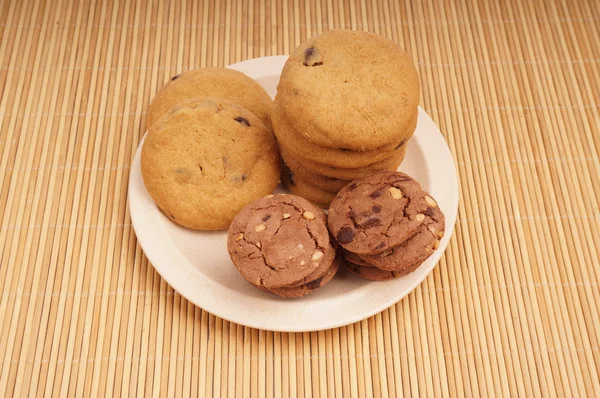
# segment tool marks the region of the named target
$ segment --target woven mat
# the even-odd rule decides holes
[[[390,0],[328,2],[324,0],[130,1],[95,1],[85,2],[24,0],[0,2],[0,396],[132,395],[299,396],[541,396],[600,396],[600,207],[600,3],[593,1],[416,1],[404,4]],[[190,304],[163,281],[148,262],[137,243],[127,210],[127,183],[131,160],[144,129],[144,112],[151,97],[170,76],[192,67],[223,65],[255,57],[288,53],[307,37],[335,27],[362,29],[387,35],[409,51],[419,67],[423,89],[422,105],[441,128],[456,160],[461,186],[460,216],[450,245],[434,272],[412,294],[389,309],[363,322],[318,333],[273,333],[242,327],[215,317]]]

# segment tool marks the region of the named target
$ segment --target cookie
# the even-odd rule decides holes
[[[398,172],[380,172],[352,182],[340,191],[329,207],[328,224],[330,231],[339,244],[345,249],[360,255],[372,255],[382,253],[402,243],[417,233],[421,225],[429,225],[438,214],[436,201],[429,195],[421,189],[419,183],[406,174]]]
[[[241,72],[226,68],[209,67],[187,71],[171,78],[156,94],[149,105],[146,117],[146,124],[148,128],[165,115],[170,108],[184,101],[198,97],[204,96],[222,98],[238,104],[252,112],[268,129],[272,130],[270,116],[272,100],[263,88],[255,81]]]
[[[330,282],[337,272],[342,259],[337,255],[331,265],[323,275],[303,285],[295,287],[287,287],[267,289],[269,291],[282,297],[291,298],[295,298],[304,296],[312,292]]]
[[[168,218],[185,227],[201,230],[213,230],[226,229],[237,213],[249,203],[272,192],[279,182],[280,162],[277,147],[272,135],[260,120],[249,111],[236,104],[221,99],[199,98],[175,106],[157,123],[151,127],[145,139],[141,154],[141,169],[145,185],[151,197]]]
[[[408,138],[404,138],[398,141],[373,150],[361,151],[324,147],[313,143],[297,131],[293,127],[288,120],[282,116],[275,103],[273,104],[272,118],[274,129],[278,142],[283,143],[294,154],[320,164],[336,167],[345,168],[357,168],[376,163],[393,156],[397,153],[406,142]],[[416,112],[408,127],[411,136],[415,130],[417,122],[417,115]]]
[[[282,169],[282,173],[281,180],[282,182],[292,194],[300,196],[322,207],[327,207],[335,197],[335,193],[328,192],[311,185],[311,184],[301,179],[292,172],[285,164]]]
[[[412,118],[417,112],[420,95],[420,85],[417,71],[409,55],[394,42],[382,36],[361,31],[331,30],[308,40],[293,51],[283,68],[275,101],[282,113],[300,133],[313,143],[326,147],[359,150],[371,150],[407,139],[412,133],[408,127]]]
[[[294,158],[288,156],[286,165],[297,177],[315,187],[327,192],[336,193],[347,184],[351,182],[351,180],[346,180],[328,177],[313,172],[305,168]]]
[[[323,217],[318,214],[322,211],[304,199],[291,195],[276,195],[260,199],[247,206],[236,216],[229,229],[227,247],[232,260],[239,272],[252,284],[270,289],[308,284],[310,276],[321,267],[322,263],[326,264],[325,271],[330,267],[335,256],[335,250],[330,241],[330,237]]]
[[[366,261],[360,256],[359,255],[344,249],[342,249],[342,255],[343,257],[346,261],[354,263],[354,264],[363,266],[368,267],[375,267],[371,264],[370,264]]]
[[[357,275],[363,278],[374,281],[382,281],[394,279],[408,274],[416,269],[421,264],[418,264],[411,269],[409,269],[398,271],[390,271],[382,270],[376,267],[360,265],[346,260],[345,264],[348,270]]]
[[[309,284],[309,283],[321,278],[327,273],[331,266],[337,254],[337,248],[332,246],[335,250],[329,250],[325,253],[323,259],[319,260],[319,265],[314,271],[304,278],[291,284],[283,286],[281,287],[289,288],[298,287]],[[322,211],[318,211],[320,212],[314,214],[318,217],[322,219],[322,221],[326,223],[326,214]]]
[[[326,177],[344,180],[352,180],[360,178],[382,171],[393,171],[397,169],[404,159],[407,150],[406,144],[401,147],[399,152],[395,156],[373,164],[359,168],[340,168],[323,165],[295,155],[284,143],[280,141],[279,146],[281,156],[285,163],[289,165],[292,171],[302,174],[300,167],[310,173],[321,175]]]
[[[391,248],[377,255],[360,255],[361,259],[369,265],[374,266],[380,269],[390,271],[400,271],[414,267],[415,263],[418,266],[424,261],[439,247],[440,241],[444,234],[445,223],[444,216],[438,206],[428,208],[426,213],[430,217],[426,217],[413,235],[399,245]]]

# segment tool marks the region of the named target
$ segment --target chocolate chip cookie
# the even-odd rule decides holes
[[[185,227],[202,230],[226,229],[237,213],[249,203],[272,192],[279,182],[280,162],[277,147],[272,135],[264,125],[254,114],[238,105],[225,100],[205,97],[182,103],[171,108],[163,118],[151,127],[145,139],[141,154],[141,170],[146,188],[157,205],[169,219]]]
[[[382,171],[392,171],[397,169],[404,159],[406,152],[406,145],[405,143],[395,155],[382,161],[358,168],[341,168],[325,165],[303,158],[292,152],[285,142],[279,141],[279,148],[283,160],[292,170],[300,175],[302,174],[301,168],[313,174],[317,174],[326,177],[342,180],[352,180],[360,178]]]
[[[322,211],[304,199],[291,195],[274,195],[257,200],[246,207],[236,216],[229,229],[228,236],[228,250],[234,264],[240,273],[252,284],[269,289],[298,287],[309,284],[327,273],[335,257],[336,251],[331,242]]]
[[[279,142],[284,143],[287,148],[293,153],[300,157],[306,158],[313,162],[334,167],[345,168],[360,168],[383,160],[394,156],[398,153],[406,142],[407,138],[402,138],[397,141],[372,150],[361,151],[324,147],[313,143],[296,130],[291,124],[282,114],[274,103],[272,113],[272,118],[275,134]],[[407,128],[411,135],[415,131],[417,122],[417,114],[415,113]]]
[[[328,222],[330,231],[339,244],[345,249],[360,255],[374,255],[385,252],[401,244],[416,234],[422,225],[428,226],[434,223],[441,213],[436,210],[437,204],[433,198],[421,189],[420,184],[406,174],[398,172],[381,172],[355,181],[343,188],[332,202],[329,209]]]
[[[340,30],[331,30],[308,40],[295,49],[284,66],[279,83],[275,102],[285,118],[310,141],[321,146],[362,151],[372,150],[408,139],[412,133],[408,127],[417,111],[420,95],[420,87],[418,73],[409,55],[394,42],[379,35],[360,31]]]
[[[241,72],[226,68],[209,67],[187,71],[178,75],[173,76],[159,91],[154,97],[149,106],[146,117],[146,123],[147,129],[168,112],[170,108],[184,101],[198,97],[204,96],[222,98],[238,104],[252,112],[267,128],[272,129],[270,115],[272,102],[270,97],[262,87],[252,79]]]
[[[282,171],[281,181],[288,189],[291,193],[302,197],[322,207],[327,207],[335,197],[335,193],[329,192],[316,187],[298,177],[288,167],[284,165]]]
[[[315,173],[307,169],[292,156],[286,156],[286,166],[300,179],[319,189],[327,192],[336,193],[347,184],[351,182],[351,180],[346,180],[328,177],[320,174]],[[287,153],[284,148],[283,151]]]

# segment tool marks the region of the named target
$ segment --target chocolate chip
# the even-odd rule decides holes
[[[353,182],[353,183],[350,184],[348,188],[349,191],[352,191],[356,189],[357,188],[357,184]]]
[[[352,242],[355,236],[355,230],[350,227],[343,227],[338,233],[336,238],[339,243],[342,244],[346,244]]]
[[[178,168],[174,170],[175,176],[174,175],[176,183],[185,184],[190,182],[190,181],[193,177],[193,173],[190,169],[182,168]]]
[[[381,196],[382,194],[382,190],[381,188],[375,191],[370,194],[370,198],[375,199]]]
[[[382,208],[381,207],[380,205],[375,205],[372,207],[372,211],[375,213],[380,213]]]
[[[230,176],[231,181],[232,181],[237,184],[240,184],[247,180],[248,178],[246,174],[234,174]]]
[[[311,48],[307,48],[304,52],[304,60],[303,65],[306,66],[318,66],[323,65],[322,57],[319,51],[314,48],[315,47],[309,47]]]
[[[368,219],[360,225],[362,226],[360,227],[366,228],[370,228],[374,227],[381,226],[381,220],[377,218],[373,217]]]
[[[320,287],[323,277],[321,277],[313,281],[307,283],[306,286],[308,289],[312,290],[317,288]]]
[[[376,250],[383,249],[385,246],[386,248],[386,243],[384,242],[382,242],[375,247]]]
[[[435,210],[434,212],[433,208],[430,207],[426,210],[425,214],[431,217],[433,217],[435,214]]]
[[[179,74],[174,76],[169,80],[173,81],[179,78],[180,76]]]
[[[240,116],[239,116],[234,119],[234,120],[249,127],[250,127],[250,124],[247,119],[244,118]]]
[[[267,215],[263,217],[262,220],[264,222],[268,221],[271,217],[271,215]]]
[[[348,217],[353,219],[357,217],[357,213],[353,210],[350,210],[348,213]]]

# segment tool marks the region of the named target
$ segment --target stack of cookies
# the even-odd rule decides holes
[[[381,36],[365,32],[334,30],[315,37],[304,43],[291,54],[282,71],[271,117],[280,152],[285,164],[282,179],[291,192],[304,197],[320,205],[328,205],[340,189],[351,181],[382,170],[396,170],[404,158],[407,142],[416,128],[420,91],[418,74],[409,56],[393,42]]]
[[[348,269],[361,277],[372,280],[386,280],[405,275],[413,271],[437,249],[444,234],[445,226],[444,216],[434,199],[427,193],[423,191],[418,183],[406,174],[395,172],[380,172],[358,180],[341,189],[329,207],[328,222],[330,232],[343,249],[343,256]]]
[[[262,290],[284,297],[301,297],[328,283],[337,272],[341,260],[336,254],[336,249],[332,244],[327,227],[326,214],[304,199],[293,195],[270,195],[248,205],[235,217],[228,231],[228,250],[233,263],[245,279]]]

